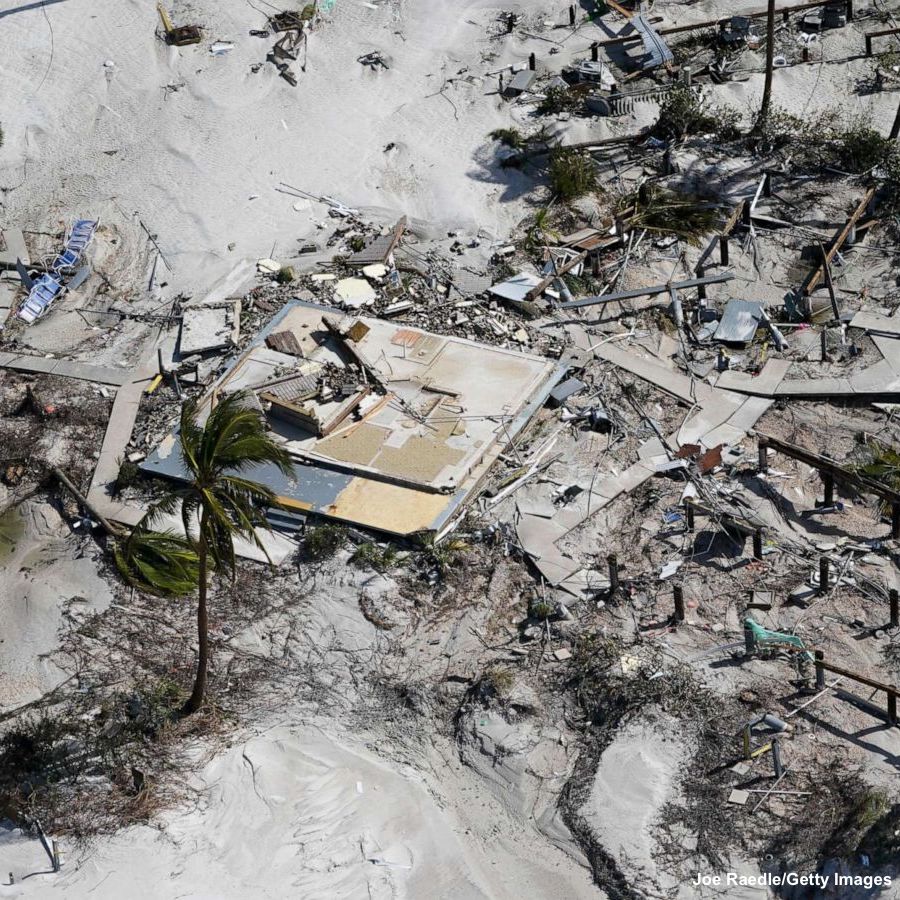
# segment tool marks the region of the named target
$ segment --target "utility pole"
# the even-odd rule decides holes
[[[775,0],[768,0],[766,62],[765,79],[761,104],[754,130],[758,133],[762,128],[768,116],[770,107],[774,64],[774,44]]]

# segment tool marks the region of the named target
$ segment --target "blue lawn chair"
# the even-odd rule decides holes
[[[48,269],[57,275],[61,275],[64,272],[73,270],[81,258],[81,252],[74,249],[66,249],[61,253],[48,265]]]
[[[18,317],[26,322],[31,323],[44,314],[55,299],[62,293],[63,287],[60,281],[49,274],[45,274],[33,285],[29,294],[18,311]]]

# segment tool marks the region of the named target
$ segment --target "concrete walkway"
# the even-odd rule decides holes
[[[0,367],[29,373],[53,375],[118,387],[128,383],[133,377],[133,373],[127,370],[111,369],[68,360],[0,352]]]

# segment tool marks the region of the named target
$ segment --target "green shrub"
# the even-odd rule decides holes
[[[304,539],[303,547],[307,558],[314,560],[324,560],[332,557],[345,545],[347,537],[345,528],[339,525],[323,524],[307,530]]]
[[[379,572],[383,572],[391,568],[397,562],[397,549],[392,545],[388,545],[383,548],[373,542],[364,542],[357,547],[350,559],[353,564],[361,568],[371,568]]]
[[[659,116],[652,129],[652,135],[664,140],[680,140],[690,135],[711,133],[721,140],[733,140],[740,136],[740,113],[732,107],[705,107],[699,94],[686,86],[679,85],[667,93],[660,106]]]
[[[550,151],[548,174],[551,188],[556,196],[563,201],[571,201],[597,190],[598,186],[595,163],[590,155],[572,149],[561,148]]]
[[[501,128],[490,132],[489,138],[513,149],[521,149],[525,147],[527,143],[525,136],[517,129],[513,128]]]
[[[574,94],[566,87],[549,87],[537,107],[537,112],[542,115],[550,115],[573,111],[581,107],[582,100],[578,95]]]

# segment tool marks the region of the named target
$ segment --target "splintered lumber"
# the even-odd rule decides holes
[[[59,482],[71,492],[81,506],[93,516],[110,536],[117,537],[121,537],[121,532],[110,523],[97,509],[76,487],[66,475],[57,467],[53,467],[52,471]]]
[[[824,684],[824,670],[857,682],[873,689],[884,692],[887,697],[887,703],[886,718],[891,725],[897,724],[897,698],[900,694],[900,689],[893,685],[886,684],[866,676],[856,673],[834,664],[826,662],[822,651],[815,651],[815,662],[817,685]]]
[[[560,267],[557,267],[553,273],[545,278],[532,288],[528,292],[525,299],[531,301],[538,297],[557,279],[585,260],[588,255],[588,251],[584,251]]]
[[[654,296],[659,294],[713,284],[722,283],[732,280],[734,276],[730,274],[719,274],[716,275],[665,284],[661,284],[632,289],[616,293],[584,298],[580,300],[559,304],[558,309],[571,309],[585,307],[618,300],[632,299],[645,296]]]
[[[826,276],[826,272],[832,261],[846,241],[852,230],[867,209],[875,194],[875,187],[868,189],[866,193],[850,217],[838,232],[830,247],[818,265],[810,274],[801,287],[802,292],[806,297],[813,293]]]

